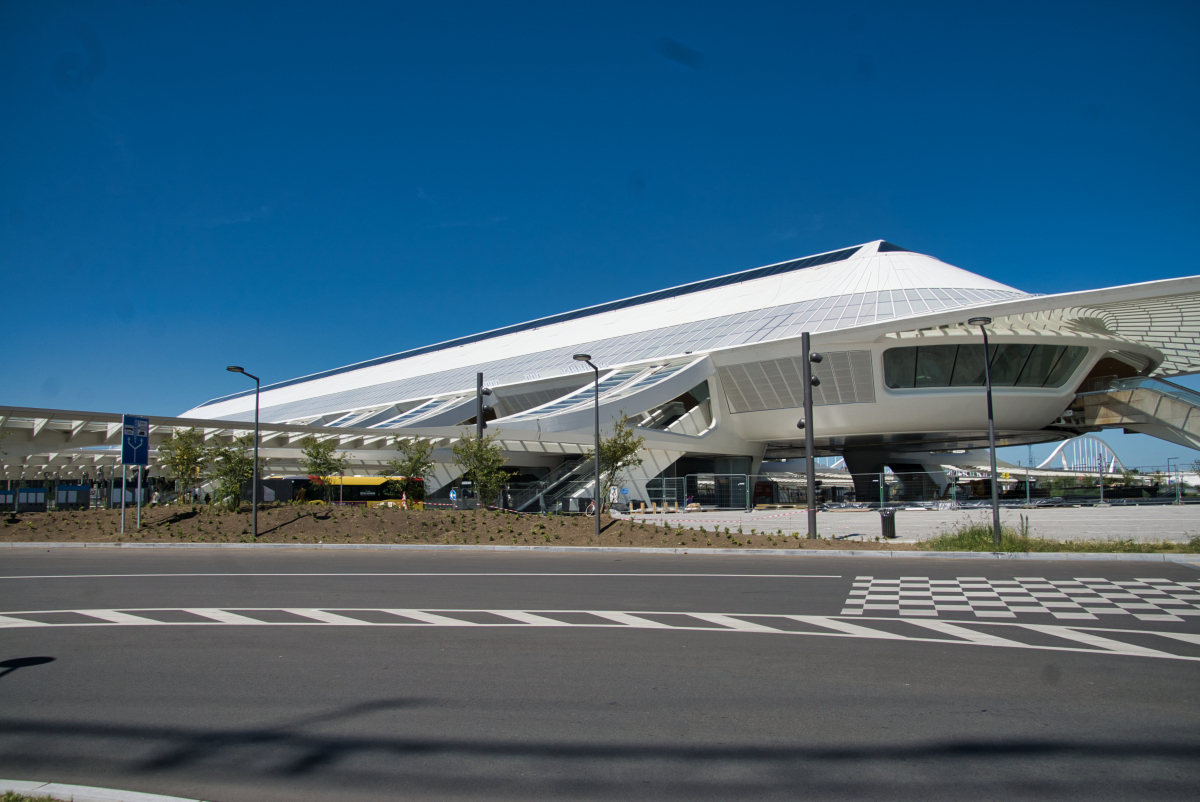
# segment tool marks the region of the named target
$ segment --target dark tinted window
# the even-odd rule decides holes
[[[1066,346],[1040,345],[1035,345],[1023,369],[1016,382],[1017,386],[1043,386],[1062,353],[1066,350]]]
[[[915,386],[915,372],[917,348],[895,348],[885,351],[883,358],[884,362],[885,383],[890,388],[911,388]]]
[[[880,253],[889,252],[910,252],[909,250],[883,240],[878,247],[876,251]]]
[[[938,345],[917,347],[917,362],[915,387],[938,387],[949,386],[958,347],[953,345]]]
[[[1086,354],[1087,349],[1076,347],[1066,347],[1065,353],[1061,355],[1056,365],[1052,368],[1049,376],[1044,386],[1057,387],[1065,383],[1078,367]]]
[[[951,386],[980,386],[984,384],[984,370],[983,345],[960,345],[952,378],[950,382]]]
[[[991,360],[991,380],[994,386],[1011,386],[1015,384],[1033,348],[1031,345],[1009,344],[1008,345],[996,346],[996,350]]]
[[[895,389],[958,386],[984,386],[983,345],[965,344],[902,347],[885,350],[883,357],[886,387]],[[1061,387],[1069,378],[1087,354],[1087,348],[1075,346],[1001,344],[990,347],[992,381],[994,386]]]

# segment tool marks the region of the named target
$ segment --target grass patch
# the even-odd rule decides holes
[[[1128,539],[1062,541],[1030,536],[1028,519],[1022,515],[1019,527],[1003,525],[1000,548],[994,545],[992,522],[987,519],[970,520],[957,524],[948,532],[920,542],[917,549],[929,551],[1013,552],[1143,553],[1200,553],[1200,538],[1193,538],[1187,543],[1167,541],[1140,541]]]
[[[0,799],[0,802],[60,802],[49,796],[41,796],[33,797],[11,791],[7,791]]]

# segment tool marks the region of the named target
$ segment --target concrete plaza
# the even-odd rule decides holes
[[[1078,507],[1020,509],[1002,508],[1001,515],[1003,524],[1018,527],[1021,514],[1029,518],[1031,535],[1058,540],[1079,540],[1132,539],[1140,541],[1165,540],[1183,542],[1200,535],[1200,505],[1160,505],[1150,506]],[[635,514],[633,519],[672,525],[729,527],[733,531],[739,526],[748,534],[752,527],[760,532],[806,533],[807,529],[806,510],[758,510],[751,512],[724,510],[663,515]],[[901,541],[919,541],[949,530],[956,524],[972,519],[990,520],[990,508],[952,510],[899,509],[896,513],[896,531]],[[818,513],[818,530],[823,537],[841,539],[872,539],[881,533],[880,515],[876,510],[832,510]]]

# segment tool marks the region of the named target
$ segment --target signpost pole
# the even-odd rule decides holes
[[[136,530],[140,530],[141,520],[141,505],[142,483],[142,466],[138,464],[137,475],[137,485],[135,498],[135,502],[137,510],[136,515]]]
[[[126,511],[125,495],[126,493],[127,473],[127,466],[122,464],[122,479],[121,502],[121,531],[123,535],[125,531]]]

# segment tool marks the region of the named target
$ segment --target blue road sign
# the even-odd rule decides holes
[[[451,489],[449,495],[451,501],[456,501],[457,499],[457,493],[455,489]]]
[[[149,427],[148,418],[123,415],[121,449],[121,463],[125,465],[135,465],[148,466],[149,436]]]
[[[622,487],[620,491],[622,495],[627,495],[630,493],[629,492],[628,488]]]

